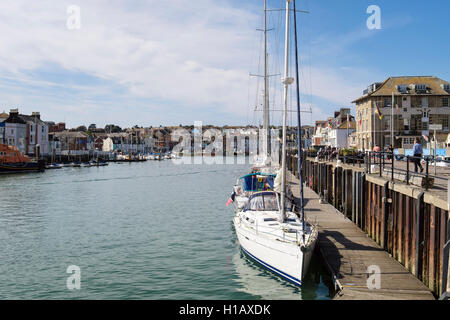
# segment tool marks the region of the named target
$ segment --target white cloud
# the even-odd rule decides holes
[[[0,71],[7,72],[20,76],[21,71],[36,69],[50,62],[69,70],[78,71],[116,82],[128,87],[131,94],[139,97],[178,101],[183,101],[186,105],[205,106],[218,105],[230,111],[239,111],[240,104],[247,101],[247,89],[248,71],[244,62],[249,55],[249,37],[257,23],[256,16],[232,7],[225,2],[208,0],[147,1],[135,2],[135,6],[125,1],[77,1],[77,5],[81,8],[82,30],[69,31],[66,27],[68,2],[43,0],[34,2],[18,0],[12,2],[0,4],[0,36],[2,43],[0,50]],[[46,85],[44,78],[41,84]]]
[[[261,22],[261,7],[234,8],[227,0],[158,0],[136,1],[86,0],[66,1],[44,0],[37,1],[15,0],[0,3],[0,91],[5,102],[11,104],[20,103],[40,109],[47,108],[57,116],[68,113],[81,120],[84,115],[99,123],[106,113],[111,118],[128,122],[120,110],[120,104],[128,102],[125,117],[129,117],[131,122],[140,121],[144,125],[152,119],[142,119],[142,115],[151,118],[151,110],[162,111],[158,104],[183,106],[185,115],[191,116],[196,111],[201,115],[224,112],[234,115],[238,124],[248,114],[249,84],[248,75],[251,64],[250,59],[255,56],[255,29]],[[348,105],[351,99],[357,97],[361,90],[361,77],[364,81],[370,77],[356,70],[343,71],[332,68],[311,67],[312,94],[332,102]],[[82,83],[60,84],[57,78],[50,80],[36,72],[32,78],[27,71],[36,71],[49,64],[103,79],[109,84],[91,86]],[[81,8],[81,29],[69,31],[66,26],[68,6],[74,4]],[[3,82],[6,77],[15,79],[22,84],[17,88]],[[70,101],[64,102],[62,89],[78,92],[67,96]],[[119,93],[115,92],[118,86],[122,86],[127,90]],[[39,87],[46,88],[45,94],[39,95]],[[98,95],[111,97],[105,100],[97,99]],[[154,118],[164,121],[164,117],[158,114]]]

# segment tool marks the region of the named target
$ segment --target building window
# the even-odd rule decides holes
[[[443,97],[442,102],[443,107],[449,107],[449,100],[448,98],[444,98]]]
[[[392,99],[386,98],[384,101],[384,107],[391,107]]]

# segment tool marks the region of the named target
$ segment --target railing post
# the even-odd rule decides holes
[[[410,165],[409,160],[409,156],[405,156],[407,157],[407,167],[406,180],[406,184],[409,185],[410,173],[409,166],[410,168],[409,163]]]
[[[446,238],[446,242],[443,248],[443,256],[442,277],[442,282],[441,286],[440,299],[448,299],[448,293],[447,289],[450,287],[449,282],[449,262],[450,240],[450,223],[447,223]]]
[[[394,157],[394,153],[392,150],[392,168],[391,177],[391,181],[394,181],[394,160],[395,162]]]
[[[382,167],[383,163],[381,157],[381,153],[378,153],[379,157],[380,157],[379,164],[379,176],[382,177],[382,172],[383,168]]]
[[[382,206],[383,214],[383,228],[382,230],[383,234],[382,238],[383,238],[382,242],[382,246],[386,251],[387,249],[387,245],[388,241],[387,240],[388,230],[389,210],[389,182],[386,182],[383,189],[383,208]]]
[[[427,190],[428,192],[429,186],[429,160],[427,157],[426,162],[426,185],[425,190]]]
[[[416,226],[415,235],[416,242],[415,245],[415,276],[421,280],[422,280],[423,253],[424,228],[424,194],[423,192],[417,197],[416,208],[416,221],[415,228]]]
[[[365,173],[369,172],[368,171],[368,159],[367,154],[368,153],[364,152],[364,157]]]

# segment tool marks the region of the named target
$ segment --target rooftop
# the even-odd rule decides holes
[[[355,103],[363,99],[370,97],[385,96],[400,95],[450,95],[450,89],[444,89],[450,85],[450,83],[434,76],[403,76],[401,77],[390,77],[383,82],[373,84],[366,90],[364,95],[352,102]],[[419,86],[423,86],[423,90],[418,90]]]

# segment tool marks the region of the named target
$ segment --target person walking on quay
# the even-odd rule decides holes
[[[414,157],[415,173],[418,173],[418,168],[420,168],[420,172],[422,173],[424,169],[423,168],[421,164],[421,162],[423,154],[423,150],[422,146],[419,142],[419,139],[415,139],[415,143],[413,149]]]

